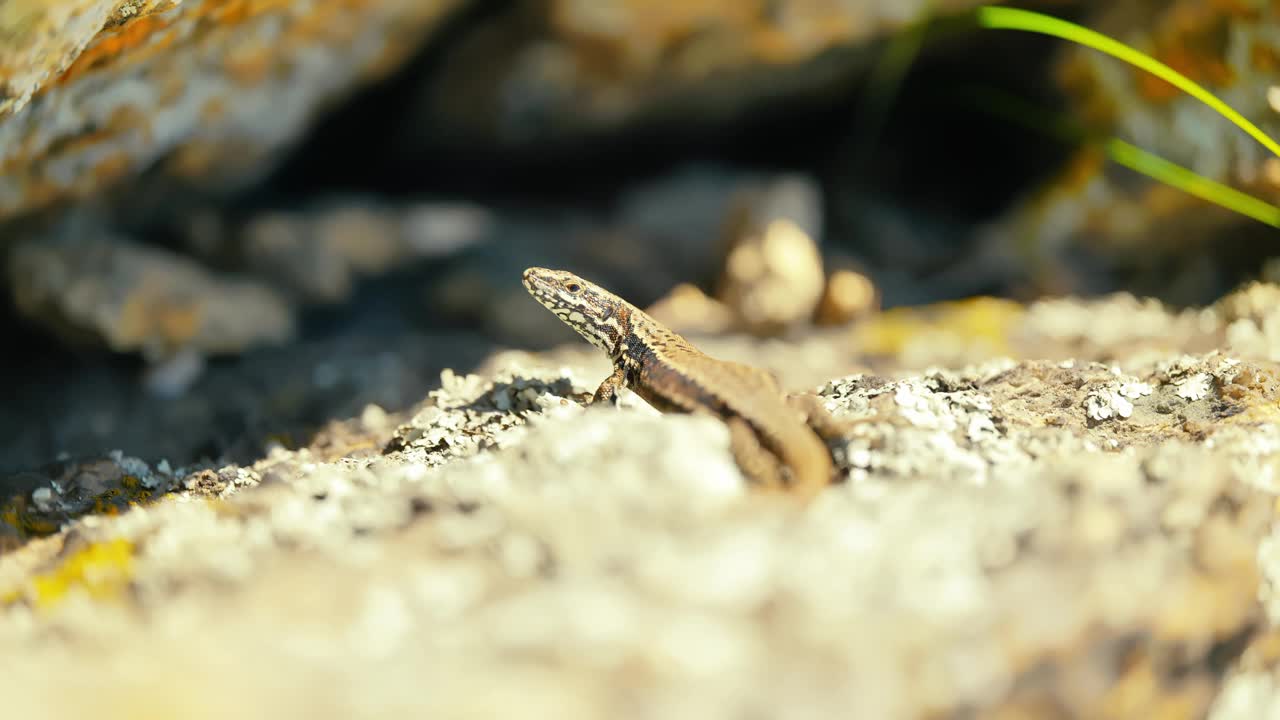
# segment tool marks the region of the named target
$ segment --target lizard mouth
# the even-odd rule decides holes
[[[552,289],[550,284],[544,275],[545,270],[537,267],[532,267],[527,269],[523,272],[522,279],[524,285],[529,292],[536,297],[548,296],[552,294]]]
[[[530,293],[537,293],[539,282],[536,268],[528,268],[523,273],[522,280],[523,284]]]

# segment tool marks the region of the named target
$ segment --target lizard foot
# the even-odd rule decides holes
[[[787,395],[787,404],[801,413],[807,425],[827,444],[847,439],[853,427],[873,420],[875,416],[865,416],[853,418],[843,418],[837,417],[827,410],[820,396],[809,392]]]

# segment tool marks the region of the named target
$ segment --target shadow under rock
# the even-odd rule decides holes
[[[271,443],[303,447],[325,424],[357,416],[371,403],[393,413],[408,408],[439,386],[442,369],[475,366],[495,348],[490,340],[475,331],[416,327],[404,317],[391,317],[377,300],[348,305],[309,325],[301,339],[285,346],[253,350],[236,357],[211,360],[200,377],[180,396],[165,398],[144,390],[141,360],[103,352],[74,352],[9,317],[3,325],[24,351],[8,353],[0,370],[11,393],[0,407],[0,497],[18,489],[19,472],[35,470],[62,459],[101,457],[116,449],[154,465],[165,459],[174,468],[203,461],[246,464],[261,458]]]

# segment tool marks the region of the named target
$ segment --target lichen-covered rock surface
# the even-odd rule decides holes
[[[832,447],[842,478],[808,507],[751,491],[730,458],[727,430],[711,418],[660,415],[628,392],[617,409],[582,406],[608,367],[585,343],[545,353],[498,352],[469,372],[445,370],[436,389],[402,412],[373,405],[328,425],[295,450],[280,445],[248,465],[174,467],[120,454],[26,474],[21,503],[7,505],[2,521],[25,526],[0,557],[0,687],[14,716],[121,718],[147,713],[265,718],[306,714],[323,718],[415,716],[614,718],[767,716],[909,718],[970,714],[1006,718],[1258,718],[1273,703],[1276,559],[1273,517],[1280,490],[1280,368],[1255,346],[1192,349],[1226,322],[1267,324],[1254,287],[1216,308],[1180,315],[1150,305],[1154,327],[1145,338],[1107,332],[1106,316],[1134,317],[1125,298],[991,314],[1007,353],[972,344],[950,350],[948,367],[907,366],[884,351],[873,374],[860,364],[847,331],[792,342],[726,337],[699,341],[715,354],[775,368],[791,388],[813,387],[837,416],[870,417]],[[1074,348],[1077,358],[1035,359],[1036,337],[1046,358],[1052,346]],[[1077,317],[1095,320],[1087,346]]]
[[[73,3],[17,0],[0,7],[0,219],[63,199],[94,194],[153,165],[198,187],[255,177],[277,153],[295,142],[321,111],[362,84],[395,69],[447,12],[460,5],[456,0],[323,0],[307,3],[236,0],[77,0]]]

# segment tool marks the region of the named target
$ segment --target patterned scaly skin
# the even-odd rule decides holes
[[[809,394],[786,396],[771,373],[753,367],[710,357],[633,305],[597,285],[566,271],[534,267],[524,271],[523,283],[532,296],[593,345],[607,353],[615,371],[601,383],[590,402],[615,402],[618,389],[626,386],[660,412],[705,413],[721,419],[729,427],[734,458],[747,477],[771,489],[787,484],[793,492],[805,498],[815,495],[831,481],[834,467],[824,439],[843,434],[842,423],[828,415],[816,396]]]

